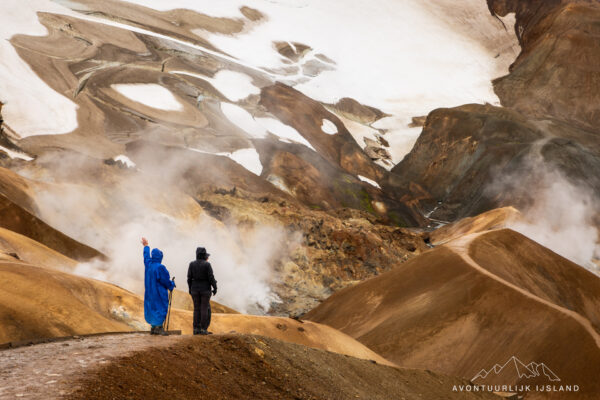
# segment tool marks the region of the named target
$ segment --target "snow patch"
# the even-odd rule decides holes
[[[134,168],[137,166],[136,165],[130,158],[125,155],[119,155],[115,157],[114,156],[113,160],[119,162],[121,162],[129,168]]]
[[[10,158],[15,159],[15,158],[20,159],[27,161],[30,161],[34,159],[30,156],[26,154],[12,150],[9,149],[3,146],[0,146],[0,151],[2,151],[6,153]]]
[[[252,78],[245,74],[228,70],[221,70],[212,78],[205,77],[203,78],[209,82],[220,92],[232,101],[238,101],[247,97],[252,94],[260,94],[260,89],[252,84]]]
[[[230,103],[221,103],[221,109],[223,113],[229,120],[231,122],[249,134],[253,138],[265,138],[267,135],[265,128],[256,122],[252,115],[247,111],[241,107]]]
[[[379,189],[381,189],[380,185],[376,182],[375,181],[363,176],[359,175],[358,176],[359,180],[360,180],[369,184]]]
[[[369,126],[349,119],[341,115],[337,115],[356,142],[363,150],[366,147],[365,138],[378,142],[378,135],[380,135],[386,140],[390,146],[385,148],[391,156],[391,164],[379,161],[375,162],[388,170],[392,169],[394,165],[398,164],[413,147],[417,139],[421,132],[422,128],[412,128],[408,127],[409,119],[402,117],[386,117],[379,120]],[[386,134],[381,134],[379,129],[385,130]]]
[[[228,157],[248,170],[256,175],[260,176],[262,172],[263,168],[258,152],[253,148],[243,149],[237,150],[231,153],[217,153],[217,155],[227,156]]]
[[[211,152],[194,148],[188,147],[186,149],[199,153],[215,155],[223,157],[227,157],[242,166],[249,171],[258,176],[262,173],[263,168],[258,152],[253,148],[240,149],[232,152]]]
[[[418,127],[412,128],[408,126],[412,119],[412,117],[409,118],[401,116],[394,116],[381,119],[372,124],[371,126],[378,129],[384,129],[388,132],[382,137],[391,145],[387,149],[390,154],[392,163],[397,164],[411,151],[422,130],[422,127]]]
[[[338,130],[336,125],[331,121],[327,119],[323,119],[322,125],[321,128],[324,133],[332,135],[338,133]]]
[[[256,118],[255,120],[266,129],[273,134],[279,137],[281,141],[288,143],[295,142],[302,144],[306,146],[315,151],[316,151],[312,145],[294,128],[290,126],[285,124],[278,120],[273,118]]]
[[[162,86],[157,84],[140,83],[138,84],[112,84],[111,88],[133,101],[140,103],[152,108],[170,111],[179,111],[184,108],[181,104],[170,91]]]
[[[210,83],[221,93],[231,101],[238,101],[245,98],[252,94],[260,94],[260,89],[253,84],[250,76],[242,73],[228,70],[222,70],[216,73],[214,77],[210,77],[185,71],[181,71],[169,71],[173,74],[186,75],[204,80]]]
[[[368,126],[341,116],[343,115],[338,115],[338,117],[359,146],[364,149],[366,146],[364,139],[367,138],[376,141],[378,140],[376,134],[379,133],[377,129],[374,129]]]
[[[3,0],[2,5],[2,21],[0,25],[0,99],[4,104],[2,111],[5,122],[13,131],[21,137],[26,137],[35,135],[60,134],[71,132],[78,127],[77,116],[78,106],[66,97],[60,94],[48,86],[30,67],[25,61],[21,59],[9,40],[15,35],[20,34],[39,36],[44,36],[48,34],[46,28],[39,23],[37,12],[45,12],[72,15],[70,10],[47,0],[29,0],[25,2],[18,0]]]

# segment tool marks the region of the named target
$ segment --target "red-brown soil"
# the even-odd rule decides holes
[[[592,367],[600,362],[600,342],[597,327],[599,304],[598,277],[519,234],[506,229],[458,239],[425,253],[379,276],[338,292],[306,315],[307,319],[330,325],[352,336],[400,366],[433,370],[472,379],[482,368],[489,368],[514,356],[526,362],[544,362],[560,377],[563,384],[580,385],[581,390],[574,398],[596,399],[600,389]],[[530,383],[515,376],[504,384]],[[550,398],[565,398],[557,393]]]
[[[492,399],[498,397],[484,393],[452,393],[453,386],[467,382],[426,371],[406,370],[383,366],[367,361],[258,336],[238,335],[213,335],[215,336],[186,338],[170,346],[144,350],[116,360],[88,374],[75,385],[82,387],[66,398],[91,400],[96,399],[215,399],[391,399]]]
[[[504,228],[510,223],[517,221],[522,217],[519,211],[512,207],[506,207],[495,209],[473,217],[468,217],[453,223],[445,225],[435,230],[430,233],[430,242],[435,245],[440,245],[452,240],[468,234],[477,233]]]

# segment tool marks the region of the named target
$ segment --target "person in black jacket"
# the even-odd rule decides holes
[[[216,296],[217,290],[217,281],[215,280],[211,264],[208,261],[209,255],[204,247],[198,247],[196,250],[196,260],[190,262],[188,270],[187,279],[189,291],[192,297],[194,306],[193,327],[194,334],[206,335],[212,333],[208,329],[210,322],[210,308],[211,286],[212,288],[212,294]]]

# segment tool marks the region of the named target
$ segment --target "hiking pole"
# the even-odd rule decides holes
[[[170,319],[170,314],[172,301],[172,297],[173,291],[170,291],[169,294],[169,301],[167,318],[166,323],[166,328],[165,330],[168,334],[168,330]],[[175,281],[175,277],[173,277],[172,279],[173,283]],[[174,288],[173,289],[174,291]]]

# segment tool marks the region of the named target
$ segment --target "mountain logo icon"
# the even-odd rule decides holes
[[[470,381],[474,382],[478,379],[486,379],[491,374],[499,375],[504,372],[510,372],[510,370],[515,370],[519,379],[526,378],[526,379],[545,376],[550,382],[557,382],[561,380],[550,368],[543,363],[530,362],[528,365],[524,363],[513,355],[509,360],[502,365],[496,363],[490,370],[483,369]]]

